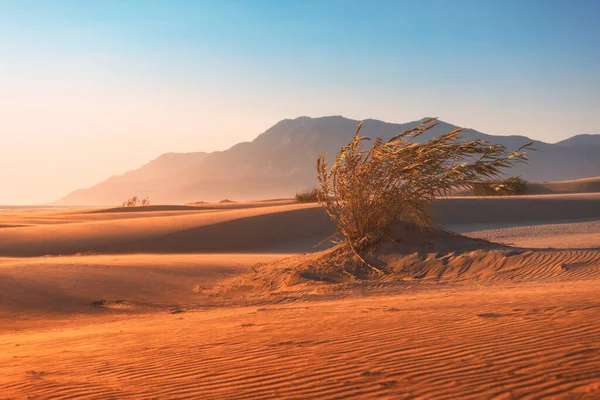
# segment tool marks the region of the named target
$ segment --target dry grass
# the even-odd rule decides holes
[[[389,140],[375,139],[370,149],[364,149],[362,144],[370,138],[358,136],[363,122],[358,125],[353,141],[341,149],[334,164],[329,169],[323,155],[316,160],[320,187],[318,191],[319,200],[337,226],[337,234],[330,239],[346,246],[363,262],[362,253],[388,239],[391,226],[398,221],[407,221],[423,227],[430,225],[431,220],[427,206],[438,196],[445,196],[455,189],[470,189],[483,181],[496,179],[502,175],[502,171],[516,163],[527,160],[524,151],[531,143],[525,145],[511,153],[503,146],[480,140],[468,141],[460,136],[464,128],[459,128],[423,143],[417,143],[413,140],[436,125],[435,118],[426,121],[418,126],[395,136]]]
[[[482,182],[474,184],[471,190],[471,194],[482,197],[488,196],[507,195],[523,195],[527,193],[528,184],[525,180],[519,177],[512,177],[502,181]]]
[[[318,192],[316,188],[311,189],[313,190],[306,190],[301,192],[297,192],[295,196],[297,203],[312,203],[317,202],[319,201],[318,196]]]
[[[122,203],[122,207],[132,207],[145,206],[149,206],[150,204],[148,197],[144,198],[141,198],[137,196],[133,196],[126,201]]]

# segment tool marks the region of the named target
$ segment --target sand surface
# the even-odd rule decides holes
[[[564,181],[546,182],[528,182],[527,185],[526,193],[530,195],[564,194],[598,193],[600,193],[600,177],[591,177],[587,178],[577,179]],[[471,196],[470,191],[466,190],[458,190],[454,193],[458,195]]]
[[[108,254],[157,253],[167,254],[180,253],[242,253],[297,252],[314,251],[313,246],[334,232],[334,226],[321,208],[314,204],[283,204],[279,202],[251,203],[252,207],[229,208],[240,204],[210,205],[211,209],[175,206],[152,206],[149,210],[105,209],[11,212],[0,213],[0,251],[0,256],[25,257],[68,255],[83,253]],[[439,225],[452,227],[461,225],[461,231],[472,229],[465,225],[477,224],[534,225],[579,221],[600,220],[600,194],[571,194],[565,195],[523,196],[511,198],[481,199],[471,197],[452,198],[434,203],[431,211]]]
[[[416,291],[381,297],[213,310],[174,314],[165,313],[133,318],[117,317],[101,323],[87,323],[57,330],[42,330],[0,336],[0,392],[4,397],[75,398],[191,398],[218,399],[295,398],[473,398],[597,398],[600,394],[600,306],[597,299],[597,282],[581,282],[567,286],[546,285],[469,288]]]
[[[232,208],[157,207],[149,210],[21,210],[0,213],[0,331],[0,399],[198,399],[470,398],[475,399],[559,398],[600,399],[600,196],[588,195],[533,196],[517,199],[456,199],[433,206],[438,222],[470,236],[489,239],[528,248],[508,256],[500,251],[458,254],[441,269],[400,281],[363,284],[359,282],[346,291],[326,284],[258,297],[215,296],[224,284],[261,269],[261,263],[285,259],[293,252],[314,251],[312,245],[330,234],[333,226],[314,205],[270,204],[260,207]],[[460,257],[478,259],[460,268]]]
[[[475,238],[480,238],[522,247],[543,248],[600,248],[600,220],[554,223],[550,222],[533,225],[519,225],[515,226],[510,224],[475,224],[457,225],[449,227],[456,231]]]
[[[528,184],[528,192],[532,194],[548,194],[553,193],[557,194],[564,193],[596,193],[600,192],[600,177],[592,177],[565,181],[538,183],[532,183]]]

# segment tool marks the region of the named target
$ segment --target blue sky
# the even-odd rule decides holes
[[[49,201],[77,187],[92,185],[110,175],[132,169],[167,151],[218,151],[244,140],[250,140],[282,118],[341,114],[355,119],[376,118],[396,123],[435,115],[449,122],[493,134],[520,134],[551,142],[581,133],[599,133],[600,83],[600,1],[449,1],[104,1],[0,0],[0,125],[0,178],[10,194],[0,193],[0,203]]]

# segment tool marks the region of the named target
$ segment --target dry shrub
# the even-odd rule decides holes
[[[234,203],[236,202],[228,199],[224,199],[218,202],[221,204],[232,203]]]
[[[358,136],[363,123],[359,124],[353,140],[342,148],[331,168],[326,165],[325,156],[320,156],[317,161],[318,176],[320,187],[318,192],[319,200],[337,226],[337,231],[332,240],[346,245],[362,260],[360,253],[377,245],[389,238],[389,229],[396,221],[406,221],[424,227],[430,225],[431,219],[427,207],[437,196],[445,196],[455,189],[471,189],[480,182],[497,178],[502,174],[502,170],[527,159],[523,150],[532,144],[525,145],[511,153],[503,146],[480,140],[468,141],[459,136],[465,128],[459,128],[423,143],[415,143],[414,139],[436,125],[433,118],[386,141],[379,138],[374,140],[370,149],[363,149],[362,144],[370,138]]]
[[[519,177],[511,177],[503,181],[482,182],[474,184],[471,190],[471,194],[482,197],[489,196],[525,195],[527,191],[528,182]]]
[[[123,203],[122,202],[122,207],[132,207],[145,206],[149,206],[150,204],[148,197],[142,199],[137,196],[133,196]]]
[[[295,198],[298,203],[307,203],[318,202],[318,190],[315,188],[311,189],[296,193]]]

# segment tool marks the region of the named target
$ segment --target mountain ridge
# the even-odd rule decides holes
[[[249,142],[241,142],[223,151],[214,152],[166,153],[136,169],[110,178],[88,188],[77,190],[58,200],[53,204],[66,205],[116,205],[134,195],[149,197],[155,203],[183,203],[193,201],[215,201],[223,198],[246,199],[293,196],[296,191],[312,187],[316,184],[315,162],[318,155],[326,153],[330,162],[341,146],[349,142],[353,136],[359,121],[339,116],[330,116],[315,118],[303,116],[293,119],[281,120]],[[469,139],[480,139],[504,145],[513,150],[532,140],[537,151],[530,153],[530,163],[513,168],[510,174],[523,176],[527,180],[535,181],[576,179],[600,175],[600,135],[580,135],[552,144],[519,135],[502,136],[483,133],[473,129],[465,129],[463,136]],[[417,125],[428,118],[400,124],[366,118],[361,132],[363,136],[388,138]],[[422,135],[419,141],[424,141],[459,127],[444,121],[438,121],[438,125]],[[591,145],[577,145],[582,140],[579,136],[584,136],[586,144],[591,141]]]

